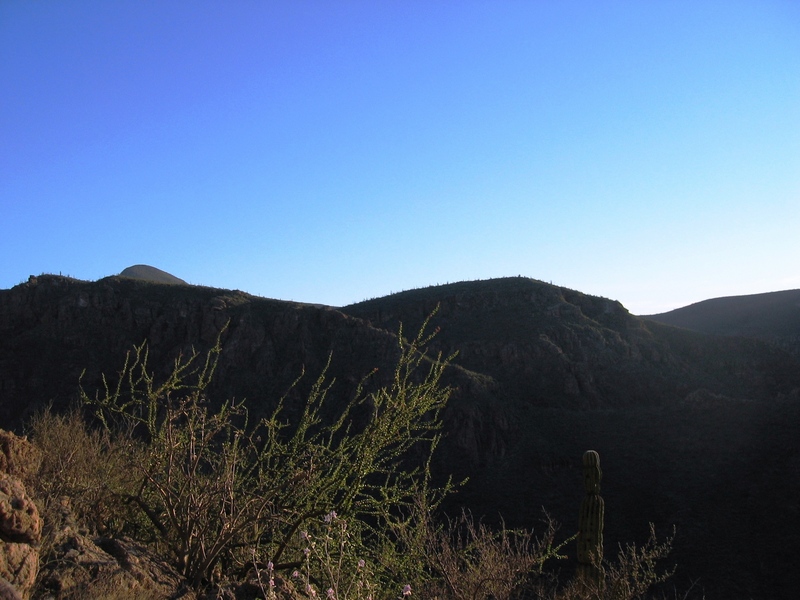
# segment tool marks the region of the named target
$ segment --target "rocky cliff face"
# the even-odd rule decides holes
[[[54,400],[62,404],[74,393],[83,369],[86,386],[97,384],[101,373],[115,373],[134,344],[149,341],[152,365],[167,368],[176,355],[210,347],[226,326],[216,392],[266,402],[283,394],[302,369],[316,377],[332,352],[331,374],[347,387],[372,369],[388,365],[396,355],[395,335],[401,322],[406,332],[414,332],[438,304],[439,310],[432,325],[440,329],[431,349],[459,353],[454,362],[463,369],[453,376],[464,394],[516,399],[534,405],[577,409],[653,405],[677,401],[700,388],[733,397],[769,398],[797,387],[793,359],[784,353],[752,340],[710,337],[677,330],[633,317],[618,303],[522,278],[463,283],[400,294],[340,309],[257,298],[244,293],[193,286],[168,286],[114,277],[91,283],[45,275],[0,293],[0,393],[4,397],[0,418],[15,424],[37,402]]]
[[[701,389],[730,398],[770,399],[800,386],[797,362],[788,355],[757,341],[703,336],[632,317],[619,303],[524,278],[469,282],[411,291],[341,309],[258,298],[241,292],[191,286],[165,285],[114,277],[90,283],[57,276],[41,276],[0,294],[0,420],[15,428],[37,407],[49,402],[65,407],[76,395],[79,379],[89,392],[102,384],[102,374],[114,375],[134,345],[149,342],[150,365],[166,374],[177,355],[209,349],[221,334],[223,350],[212,391],[217,398],[246,397],[256,411],[269,409],[305,369],[309,385],[332,357],[328,375],[337,379],[333,397],[348,398],[364,375],[377,367],[376,384],[389,374],[397,352],[396,333],[402,322],[405,332],[416,332],[430,312],[440,307],[431,325],[439,329],[430,350],[458,354],[446,380],[454,389],[454,398],[445,417],[452,431],[448,444],[457,446],[453,459],[468,457],[472,466],[504,455],[520,427],[520,411],[543,407],[580,410],[673,405]],[[305,388],[303,383],[290,393],[301,400]]]

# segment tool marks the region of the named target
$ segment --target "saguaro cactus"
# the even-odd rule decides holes
[[[595,587],[602,587],[604,576],[602,567],[603,549],[604,501],[599,494],[602,471],[600,467],[598,453],[593,450],[587,450],[583,456],[583,467],[585,496],[581,504],[579,516],[579,528],[577,540],[578,570],[578,578],[586,584]]]

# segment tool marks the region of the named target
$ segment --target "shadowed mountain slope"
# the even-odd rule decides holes
[[[776,343],[791,350],[796,356],[800,356],[800,290],[789,290],[777,292],[710,299],[665,313],[641,317],[649,320],[713,335],[750,337]]]
[[[457,363],[473,371],[491,376],[508,396],[520,398],[533,405],[567,408],[608,408],[672,403],[701,388],[740,398],[769,398],[795,379],[793,362],[783,353],[747,339],[714,339],[688,331],[681,331],[632,316],[620,303],[526,278],[518,277],[451,284],[404,292],[342,308],[343,312],[366,321],[375,327],[394,332],[401,321],[411,331],[437,306],[441,307],[435,323],[442,329],[434,344],[445,353],[459,352]]]
[[[151,366],[166,373],[176,356],[209,349],[228,324],[222,339],[224,349],[214,383],[216,395],[246,397],[255,403],[278,399],[305,368],[314,379],[323,369],[331,352],[335,353],[330,374],[340,377],[342,385],[349,379],[358,380],[378,362],[389,362],[396,346],[394,338],[331,309],[254,297],[242,292],[195,286],[165,285],[124,277],[110,277],[92,283],[56,276],[40,276],[0,294],[0,391],[4,396],[0,416],[13,426],[40,403],[53,401],[61,407],[75,397],[79,378],[84,368],[83,383],[89,389],[100,384],[100,375],[116,373],[133,345],[148,341]]]
[[[342,311],[367,321],[374,327],[391,330],[401,321],[411,329],[436,305],[441,306],[436,321],[442,331],[433,343],[445,353],[458,351],[458,364],[492,378],[503,416],[502,444],[492,453],[484,442],[478,465],[457,501],[481,514],[502,514],[509,525],[534,524],[543,506],[571,531],[579,507],[576,496],[581,454],[587,448],[597,449],[603,457],[607,552],[627,541],[642,541],[650,520],[664,533],[674,524],[678,530],[674,555],[679,565],[678,580],[684,586],[698,579],[708,598],[790,598],[799,579],[783,570],[780,547],[800,549],[800,512],[793,496],[800,487],[789,474],[800,466],[800,444],[792,433],[800,422],[800,364],[785,351],[757,340],[707,335],[633,317],[619,303],[525,278],[459,283],[410,291],[345,307]],[[452,441],[442,450],[451,467],[464,457],[452,442],[470,434],[480,440],[485,430],[499,431],[477,409],[469,423],[454,423],[447,429]]]
[[[564,526],[565,536],[573,533],[582,496],[580,457],[588,447],[599,451],[603,460],[607,551],[612,554],[618,542],[644,542],[649,520],[663,533],[678,525],[675,555],[680,583],[699,578],[708,598],[790,598],[800,584],[800,577],[787,561],[800,550],[800,478],[790,476],[800,470],[800,444],[795,433],[800,420],[800,362],[781,348],[753,339],[708,335],[634,317],[619,303],[522,277],[459,283],[404,292],[339,309],[256,297],[242,292],[196,286],[162,285],[120,276],[89,283],[56,276],[41,276],[8,290],[0,290],[0,427],[21,430],[25,418],[47,402],[63,409],[75,396],[80,375],[89,392],[119,370],[131,345],[149,341],[151,365],[163,375],[178,354],[210,348],[222,330],[222,354],[211,392],[215,399],[246,398],[253,414],[271,408],[304,369],[308,375],[288,396],[289,416],[303,404],[304,392],[332,356],[328,374],[337,379],[330,396],[334,404],[348,398],[365,374],[378,367],[373,384],[390,375],[398,350],[397,327],[411,335],[437,306],[431,350],[458,354],[445,379],[455,392],[444,414],[445,434],[434,464],[437,475],[471,479],[447,504],[451,512],[466,507],[491,519],[501,513],[509,525],[535,526],[545,506]]]

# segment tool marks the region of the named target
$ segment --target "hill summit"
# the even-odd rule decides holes
[[[187,282],[169,273],[148,265],[136,265],[125,268],[118,276],[146,281],[154,283],[188,285]]]

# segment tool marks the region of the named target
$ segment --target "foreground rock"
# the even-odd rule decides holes
[[[28,600],[35,584],[39,566],[38,546],[41,541],[42,523],[37,507],[27,493],[21,478],[24,474],[25,468],[34,464],[36,453],[32,446],[24,439],[7,432],[0,430],[0,600]]]
[[[270,580],[267,575],[254,574],[245,581],[222,584],[204,593],[197,594],[188,587],[183,577],[170,565],[145,546],[129,538],[91,537],[74,531],[69,527],[62,531],[53,551],[53,557],[41,572],[35,598],[43,600],[75,600],[89,598],[104,598],[120,600],[253,600],[266,598]],[[276,575],[272,590],[277,600],[299,600],[300,596],[290,581]],[[0,600],[6,599],[0,586]]]
[[[130,539],[92,538],[67,529],[61,535],[54,548],[54,558],[43,569],[36,597],[57,600],[70,600],[82,598],[115,598],[127,600],[195,599],[195,595],[187,589],[181,576],[166,563],[153,556],[144,546]]]

